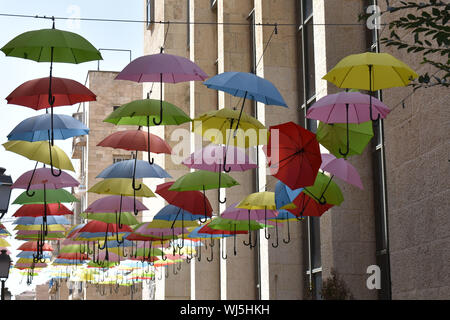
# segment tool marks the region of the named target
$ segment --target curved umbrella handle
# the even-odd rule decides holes
[[[33,190],[30,194],[30,190],[31,184],[36,170],[37,168],[38,162],[37,160],[35,167],[33,171],[29,182],[26,190],[26,194],[28,197],[32,197],[36,194],[35,193]]]
[[[211,249],[211,258],[208,257],[206,258],[208,262],[211,262],[213,259],[213,247],[209,248]]]
[[[163,119],[163,113],[162,96],[162,73],[160,73],[160,110],[159,121],[157,122],[155,121],[155,117],[153,117],[153,121],[154,125],[160,125],[162,123]]]
[[[147,116],[147,145],[148,159],[148,163],[150,164],[154,164],[154,160],[153,157],[150,156],[151,149],[150,146],[150,129],[149,116]]]
[[[206,198],[207,200],[206,196],[205,187],[203,184],[203,189],[204,205],[204,221],[203,218],[199,218],[199,222],[201,223],[205,223],[207,220],[208,219],[207,214],[207,208],[206,210],[207,205]]]
[[[221,257],[224,261],[225,260],[228,258],[227,253],[224,249],[223,241],[225,240],[224,237],[224,233],[222,233],[222,240],[221,253]],[[223,254],[225,251],[225,257]]]
[[[285,221],[287,222],[288,234],[288,238],[287,242],[283,237],[282,241],[283,239],[283,243],[287,244],[289,243],[291,239],[290,236],[289,221],[290,220]]]
[[[344,153],[341,149],[341,147],[339,147],[339,153],[346,158],[346,157],[349,153],[349,118],[348,120],[349,114],[348,115],[349,111],[348,113],[349,104],[346,104],[346,150]],[[371,109],[370,112],[371,114]]]
[[[273,244],[275,243],[271,243],[271,244],[273,248],[277,248],[279,245],[278,229],[278,225],[277,220],[275,220],[276,224],[276,245]]]
[[[268,232],[268,228],[266,227],[265,227],[265,239],[268,239],[266,240],[270,239],[271,236],[270,235]],[[267,225],[267,209],[265,206],[265,225]]]
[[[372,96],[373,95],[369,94],[369,99],[370,103],[369,106],[369,110],[370,120],[376,123],[380,120],[380,114],[379,112],[376,119],[373,118],[372,113]],[[369,71],[369,90],[371,94],[372,92],[372,65],[368,65]]]
[[[225,204],[227,199],[225,196],[224,200],[221,200],[220,194],[221,184],[221,171],[219,171],[219,178],[218,193],[218,202],[222,204]],[[231,171],[231,168],[230,169]]]

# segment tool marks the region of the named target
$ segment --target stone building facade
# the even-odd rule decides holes
[[[436,88],[421,89],[412,94],[412,88],[395,88],[382,91],[383,101],[393,109],[386,120],[374,127],[375,137],[363,154],[348,159],[359,171],[364,187],[363,191],[337,180],[345,199],[341,206],[332,208],[320,218],[311,218],[290,225],[291,243],[272,248],[273,230],[269,241],[260,233],[257,250],[250,250],[241,244],[244,237],[238,237],[238,256],[233,256],[232,243],[223,242],[213,247],[215,260],[208,262],[204,259],[185,264],[176,275],[169,269],[169,277],[156,282],[156,299],[299,299],[320,298],[321,283],[335,270],[345,282],[356,299],[443,298],[449,297],[448,209],[448,176],[449,118],[445,102],[449,97],[448,90]],[[391,50],[373,42],[385,30],[370,30],[357,16],[375,1],[353,0],[198,0],[176,1],[144,0],[143,4],[147,19],[144,35],[144,54],[156,54],[164,46],[164,52],[190,58],[210,76],[227,71],[254,72],[272,82],[279,90],[289,106],[287,110],[246,101],[245,110],[267,126],[294,121],[314,131],[318,124],[305,119],[305,110],[323,96],[342,90],[322,78],[336,63],[349,54],[371,51],[389,52],[420,73],[424,71],[417,56]],[[193,118],[204,112],[237,105],[240,99],[208,88],[199,82],[163,84],[163,99],[180,107]],[[226,190],[227,205],[219,205],[216,191],[207,192],[216,215],[232,203],[253,192],[274,190],[275,181],[261,165],[260,169],[233,176],[242,185]],[[382,289],[368,289],[367,282],[371,266],[380,266]],[[166,169],[175,179],[189,171],[185,168],[174,164],[167,158],[161,159]],[[144,96],[148,91],[153,99],[159,98],[159,84],[143,83]],[[174,127],[151,128],[170,142]],[[228,260],[219,259],[221,246],[226,246]],[[202,146],[191,136],[191,152]],[[191,22],[186,24],[169,23],[173,21]],[[383,23],[388,23],[389,16],[383,16]],[[405,107],[394,107],[404,100]],[[259,156],[264,162],[264,156],[259,149]],[[280,235],[286,236],[285,226]]]

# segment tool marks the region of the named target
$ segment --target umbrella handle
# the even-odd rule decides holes
[[[204,221],[203,218],[200,218],[199,221],[200,223],[204,223],[206,222],[208,218],[207,216],[206,203],[206,198],[205,187],[203,184],[203,189],[204,205]]]
[[[339,153],[346,158],[346,157],[349,153],[349,121],[348,116],[349,118],[348,112],[349,104],[346,104],[346,140],[346,148],[347,148],[345,152],[342,152],[341,147],[339,147]]]
[[[224,237],[224,233],[222,233],[222,241],[221,252],[221,256],[223,260],[226,260],[228,257],[226,251],[225,252],[225,256],[223,255],[224,251],[224,247],[223,242],[225,240]]]
[[[219,171],[219,180],[218,195],[218,202],[221,204],[225,204],[227,199],[225,196],[224,200],[221,200],[220,193],[221,177],[221,171]],[[225,168],[225,163],[224,165],[224,170]],[[231,171],[231,168],[230,169]]]
[[[208,257],[206,258],[208,262],[212,262],[213,258],[213,247],[211,247],[211,258]]]
[[[156,122],[154,117],[153,119],[153,124],[156,125],[160,125],[162,122],[163,118],[163,114],[162,97],[162,73],[160,73],[160,109],[159,122]]]
[[[319,197],[319,202],[321,205],[325,205],[327,202],[326,201],[326,197],[325,199],[324,195],[321,195],[320,199]]]
[[[27,187],[26,191],[26,195],[29,197],[33,197],[35,193],[34,191],[30,193],[31,182],[32,182],[36,169],[37,167],[38,163],[37,161],[34,169],[32,173],[32,175]]]
[[[277,220],[275,220],[276,224],[276,245],[273,244],[275,243],[271,243],[271,244],[273,248],[277,248],[279,245],[278,229],[278,225]]]
[[[149,116],[147,116],[147,144],[148,160],[149,164],[154,164],[154,160],[153,157],[150,156],[150,149],[151,151],[150,144],[150,127]]]
[[[291,238],[290,237],[289,221],[290,220],[285,221],[287,222],[288,234],[288,238],[287,242],[284,238],[283,240],[283,243],[287,244],[289,243]]]
[[[268,233],[268,229],[269,228],[265,227],[265,237],[268,241],[270,238],[270,234]],[[267,209],[265,206],[265,225],[267,225]]]
[[[378,123],[378,122],[380,119],[380,114],[379,112],[376,119],[373,118],[372,113],[372,97],[370,93],[369,95],[369,102],[370,100],[369,109],[370,117],[371,121]],[[368,65],[369,71],[369,90],[371,94],[372,92],[372,65]]]

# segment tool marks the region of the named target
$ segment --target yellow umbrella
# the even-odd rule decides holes
[[[238,122],[240,111],[226,108],[223,109],[212,111],[202,114],[193,120],[193,126],[192,131],[200,135],[216,144],[225,144],[245,148],[258,145],[263,145],[267,144],[268,138],[268,132],[265,126],[255,118],[243,112],[239,123],[239,127],[234,138],[232,136],[234,132],[233,126]]]
[[[25,230],[29,231],[31,230],[36,231],[41,230],[42,226],[43,225],[18,225],[13,229],[16,230]],[[48,225],[47,230],[50,231],[60,231],[65,232],[66,230],[64,226],[60,224],[54,224],[52,225]]]
[[[419,75],[406,64],[387,53],[375,53],[367,52],[365,53],[349,55],[337,63],[335,67],[331,70],[322,78],[333,83],[340,88],[347,88],[374,91],[395,87],[406,86]],[[372,118],[371,105],[370,106],[370,114],[372,120],[378,120]]]
[[[72,163],[70,159],[64,151],[56,145],[52,146],[50,144],[51,152],[50,154],[49,144],[48,141],[38,141],[34,142],[24,141],[14,141],[9,141],[3,144],[4,148],[9,151],[19,154],[29,159],[44,163],[50,165],[52,164],[55,167],[60,169],[69,170],[74,172],[75,170]],[[49,158],[51,153],[51,159]]]
[[[142,188],[138,190],[133,190],[132,184],[133,178],[108,178],[110,179],[105,179],[97,183],[87,191],[90,192],[100,194],[121,195],[125,196],[148,197],[155,197],[155,194],[151,191],[149,187],[142,183]]]
[[[0,247],[9,247],[10,245],[5,239],[1,238],[0,239]]]

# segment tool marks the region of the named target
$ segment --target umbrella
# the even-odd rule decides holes
[[[248,220],[252,219],[255,220],[260,220],[264,219],[264,224],[267,224],[267,219],[276,217],[278,213],[275,201],[275,192],[257,192],[251,194],[247,196],[240,202],[234,206],[236,210],[232,212],[239,212],[238,208],[241,209],[248,209]],[[288,208],[295,208],[295,205],[292,204],[288,204],[283,207]],[[270,236],[265,229],[265,238],[269,240]],[[249,245],[252,249],[251,240],[251,233],[249,233]],[[222,215],[225,218],[224,213],[228,211],[226,209]],[[252,217],[252,213],[254,213],[253,219]]]
[[[340,151],[346,146],[348,146],[348,152],[345,157],[351,156],[357,154],[362,154],[365,148],[372,138],[373,134],[372,122],[370,121],[359,124],[355,124],[351,123],[347,125],[345,124],[327,124],[320,122],[317,131],[317,141],[323,146],[330,151],[330,153],[338,158],[342,158],[343,156]]]
[[[112,112],[104,121],[118,125],[130,125],[147,126],[147,150],[152,148],[150,146],[151,141],[150,130],[150,126],[162,124],[165,125],[177,125],[191,121],[191,118],[182,110],[176,106],[170,103],[151,99],[143,99],[141,100],[136,100],[121,106]],[[148,162],[152,164],[154,159],[150,159],[150,152],[148,155]],[[162,111],[164,115],[164,120],[162,120]],[[136,152],[136,158],[137,156],[137,150]]]
[[[294,204],[298,207],[294,209],[287,209],[290,213],[294,214],[297,218],[297,220],[302,220],[304,216],[317,216],[319,217],[330,208],[334,206],[333,204],[327,204],[329,203],[322,204],[314,200],[312,196],[311,196],[303,192],[294,200]]]
[[[385,118],[390,111],[388,107],[380,101],[368,95],[357,92],[339,92],[341,93],[327,95],[316,102],[308,109],[307,118],[319,120],[325,123],[346,123],[347,143],[347,147],[344,153],[340,148],[339,153],[345,157],[349,152],[349,123],[361,123],[371,121],[372,114],[373,112],[369,109],[370,105],[375,111],[375,116],[378,118]]]
[[[50,114],[44,114],[28,118],[19,123],[8,135],[8,140],[21,140],[33,142],[36,141],[44,141],[48,140],[48,133],[50,129]],[[81,122],[70,116],[62,114],[54,114],[54,139],[62,140],[81,135],[86,135],[89,133],[89,129]]]
[[[39,225],[43,223],[44,223],[44,218],[45,217],[42,216],[38,217],[20,217],[14,220],[13,224],[22,225]],[[57,224],[62,224],[67,225],[72,224],[63,216],[49,216],[46,218],[46,222],[48,225]]]
[[[193,124],[192,131],[210,140],[212,143],[219,144],[233,145],[238,147],[247,148],[251,146],[266,144],[268,139],[268,133],[264,125],[255,118],[250,116],[244,112],[240,113],[239,111],[227,108],[223,108],[219,110],[210,111],[200,115],[193,120]],[[239,130],[235,130],[233,136],[233,141],[231,141],[231,132],[235,122],[240,118]]]
[[[38,169],[30,170],[21,175],[13,184],[11,188],[15,188],[26,189],[27,194],[29,194],[29,190],[42,189],[46,190],[47,189],[57,189],[69,187],[77,187],[79,184],[79,182],[67,173],[63,172],[57,177],[51,174],[51,169],[47,168],[40,168]]]
[[[218,201],[221,203],[226,203],[226,198],[223,200],[220,199],[220,182],[222,169],[226,172],[235,171],[244,171],[257,168],[257,164],[250,161],[249,157],[245,153],[243,149],[235,147],[230,148],[211,144],[191,154],[188,158],[183,161],[183,164],[192,169],[205,170],[215,172],[219,172],[219,178]],[[225,164],[226,162],[229,168],[224,168]],[[228,163],[226,159],[231,159]]]
[[[133,179],[129,178],[109,178],[98,182],[87,191],[90,192],[100,194],[118,195],[127,196],[131,196],[135,195],[138,197],[155,197],[154,193],[153,193],[148,186],[142,183],[142,187],[138,190],[134,190],[132,187]]]
[[[49,77],[45,77],[28,81],[19,86],[6,97],[8,104],[14,104],[23,106],[38,110],[50,107],[49,100]],[[52,94],[54,98],[53,107],[73,105],[77,103],[96,100],[96,95],[86,87],[77,81],[65,78],[52,77]]]
[[[271,82],[252,73],[236,72],[225,72],[214,76],[204,82],[207,87],[213,89],[223,91],[237,97],[243,97],[243,101],[240,112],[242,114],[245,102],[247,98],[252,100],[261,102],[267,105],[276,105],[286,107],[288,107],[278,90]],[[239,116],[236,125],[235,131],[238,129],[241,116]]]
[[[124,130],[112,133],[103,140],[97,144],[97,146],[117,148],[120,149],[136,151],[143,151],[147,152],[171,154],[172,150],[168,143],[163,140],[159,136],[139,130]]]
[[[38,245],[37,246],[37,241],[28,241],[18,247],[17,250],[26,251],[37,251]],[[46,243],[42,248],[43,251],[53,251],[53,247],[49,244]]]
[[[139,57],[131,62],[116,76],[115,80],[128,80],[138,82],[160,82],[160,105],[159,120],[157,121],[155,116],[153,119],[153,125],[160,125],[164,119],[163,112],[162,89],[162,83],[175,83],[198,80],[202,81],[208,78],[208,75],[199,68],[195,63],[188,59],[183,57],[163,53],[163,48],[161,48],[161,52],[159,54],[147,55]]]
[[[7,56],[11,56],[23,58],[40,62],[50,62],[50,72],[48,90],[48,101],[51,111],[51,145],[53,145],[54,136],[53,127],[53,106],[56,100],[52,91],[52,76],[53,62],[75,63],[76,64],[84,62],[102,59],[100,52],[88,41],[84,38],[72,32],[55,29],[54,17],[52,29],[43,29],[26,32],[17,36],[0,49]]]
[[[206,199],[205,190],[212,189],[216,189],[222,187],[228,188],[240,184],[230,176],[224,173],[221,179],[222,183],[219,185],[219,173],[202,170],[197,170],[197,171],[188,173],[177,179],[174,183],[168,190],[181,191],[203,190],[203,194],[205,195],[204,201],[205,203],[204,208],[206,208]],[[207,213],[205,210],[205,220],[200,222],[205,222],[207,218]]]
[[[338,185],[329,177],[323,173],[319,172],[316,178],[314,185],[310,186],[304,188],[303,192],[312,197],[316,201],[323,205],[324,204],[340,205],[344,199],[341,191]]]
[[[168,203],[181,208],[196,215],[206,213],[207,216],[211,217],[213,211],[210,203],[206,196],[202,192],[194,190],[190,191],[177,191],[169,190],[175,182],[167,182],[157,186],[155,192],[166,200]]]
[[[77,202],[80,201],[70,193],[64,189],[52,189],[46,190],[45,195],[45,200],[44,197],[44,189],[38,189],[33,191],[34,195],[30,197],[26,193],[26,191],[22,193],[14,200],[13,204],[45,204],[56,203],[54,204],[67,203]],[[45,209],[49,207],[44,206]]]
[[[292,189],[296,189],[313,184],[321,164],[320,148],[315,134],[292,122],[289,122],[270,127],[270,131],[271,135],[279,135],[278,143],[271,138],[267,147],[262,147],[269,159],[269,163],[271,174]]]
[[[279,241],[278,234],[278,222],[286,222],[287,224],[287,233],[288,239],[282,239],[283,243],[287,244],[289,243],[291,239],[290,234],[289,221],[296,220],[298,220],[296,215],[286,210],[283,209],[279,210],[278,209],[278,213],[277,217],[269,219],[276,222],[275,228],[276,230],[276,245],[272,244],[271,244],[273,248],[277,248],[278,246]]]
[[[118,218],[116,223],[120,225],[121,223],[122,212],[131,212],[147,210],[149,209],[139,201],[135,199],[130,198],[116,195],[108,196],[99,199],[90,204],[84,212],[87,213],[115,213]],[[131,219],[128,214],[126,220],[130,222],[132,221],[136,221],[134,217]],[[91,217],[86,214],[86,218]],[[104,219],[100,215],[99,218]],[[123,222],[129,225],[130,223]]]
[[[361,179],[355,167],[346,160],[342,158],[337,158],[331,154],[321,154],[322,160],[321,169],[332,174],[331,180],[335,176],[339,178],[348,183],[358,187],[358,188],[363,189],[363,185],[362,184]]]
[[[322,79],[328,80],[340,88],[349,88],[367,90],[371,92],[383,89],[408,85],[410,81],[418,77],[417,73],[412,70],[409,66],[387,53],[375,53],[367,52],[365,53],[349,55],[337,63],[334,68],[329,71]],[[370,120],[374,121],[380,119],[380,112],[375,120],[372,114],[372,98],[369,102]]]
[[[3,144],[4,148],[9,151],[19,154],[29,159],[44,163],[60,169],[69,170],[75,172],[73,165],[70,159],[64,151],[56,145],[52,146],[45,141],[38,141],[34,142],[24,141],[19,140],[17,141],[9,141]]]
[[[291,189],[281,181],[277,181],[275,188],[275,200],[276,208],[277,210],[282,209],[286,209],[288,205],[290,205],[301,192],[302,192],[303,188],[299,188],[294,190]]]
[[[5,239],[1,238],[0,239],[0,247],[9,247],[10,245]]]

